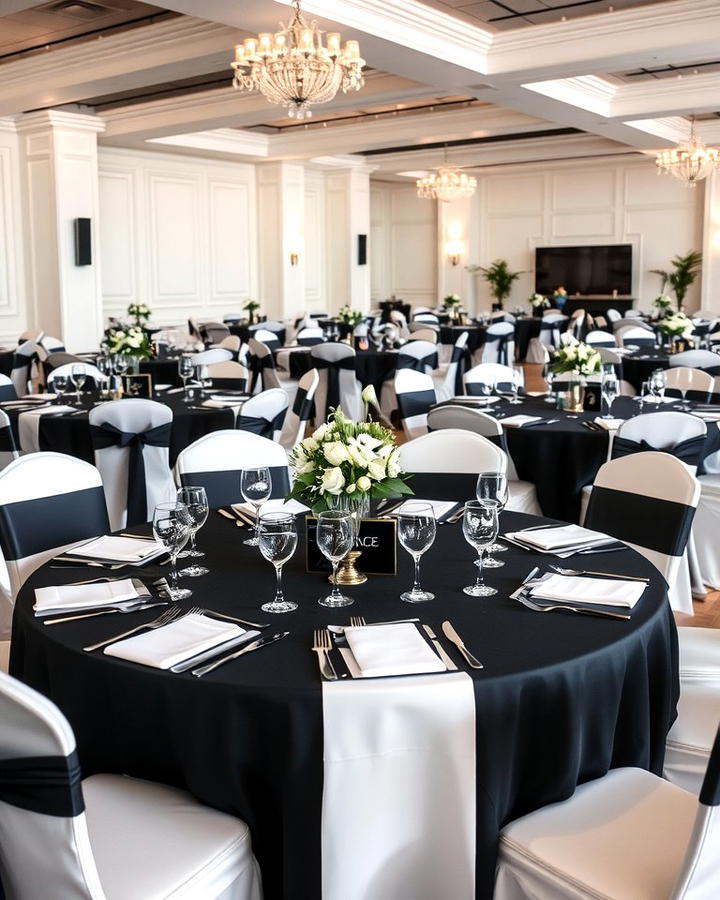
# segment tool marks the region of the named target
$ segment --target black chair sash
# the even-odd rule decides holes
[[[699,322],[693,323],[693,333],[698,336],[703,337],[709,333],[710,325],[711,323],[708,321]]]
[[[17,449],[12,429],[9,425],[0,428],[0,453],[11,453],[16,451]]]
[[[81,782],[81,772],[77,750],[66,756],[25,757],[0,760],[0,801],[21,809],[50,816],[68,818],[81,814],[85,810]]]
[[[0,385],[0,401],[4,401],[13,400],[17,399],[17,394],[15,388],[13,384],[9,383],[9,384]]]
[[[606,341],[594,341],[589,345],[593,348],[597,348],[599,347],[613,349],[618,347],[613,339],[610,338]]]
[[[98,450],[112,447],[129,448],[130,452],[128,467],[127,498],[127,526],[145,523],[148,519],[145,466],[143,456],[143,450],[145,446],[169,448],[173,423],[169,422],[143,432],[125,432],[110,423],[90,426],[91,437],[94,449]]]
[[[477,381],[472,381],[465,384],[465,391],[468,396],[491,396],[493,392],[510,395],[512,391],[513,386],[511,382],[498,382],[493,385],[487,382]],[[518,390],[519,394],[523,392]]]
[[[212,389],[217,390],[240,391],[245,392],[247,385],[247,381],[243,378],[212,378]]]
[[[339,372],[343,370],[355,372],[355,356],[347,356],[347,357],[332,361],[317,357],[313,357],[312,361],[315,368],[327,371],[327,385],[326,412],[331,409],[337,409],[340,405],[340,377]]]
[[[468,346],[460,346],[454,345],[450,361],[450,365],[456,364],[454,389],[454,393],[459,396],[464,393],[463,384],[463,376],[469,367],[470,359],[470,352]]]
[[[462,502],[475,499],[476,487],[478,475],[474,473],[433,473],[418,472],[413,474],[407,483],[417,498],[424,499],[452,501]]]
[[[540,331],[550,332],[551,338],[551,345],[555,348],[557,348],[559,343],[559,329],[562,322],[558,321],[554,322],[547,322],[543,320],[540,324]]]
[[[306,422],[314,418],[315,412],[315,408],[314,399],[307,400],[307,390],[298,387],[296,393],[292,408],[292,412],[298,417],[301,422]]]
[[[315,346],[324,343],[325,341],[323,337],[316,336],[314,337],[300,337],[296,340],[299,346]]]
[[[274,361],[272,355],[268,354],[264,356],[259,356],[253,353],[249,353],[247,359],[247,366],[251,374],[251,380],[249,392],[254,394],[258,381],[263,382],[263,372],[267,369],[274,369]]]
[[[71,544],[107,533],[109,528],[103,487],[99,486],[71,492],[14,502],[0,506],[0,543],[6,560],[19,560],[61,545]]]
[[[246,431],[273,440],[275,431],[281,430],[287,410],[283,410],[271,420],[261,416],[248,416],[238,415],[236,421],[236,429]]]
[[[627,341],[623,341],[624,346],[629,347],[645,348],[648,347],[655,347],[656,342],[654,337],[650,336],[646,338],[628,338]]]
[[[694,508],[680,503],[641,495],[632,492],[594,485],[590,498],[585,525],[590,529],[606,533],[622,541],[634,544],[668,556],[681,557],[687,544],[695,512]]]
[[[235,503],[243,502],[240,487],[241,469],[233,470],[181,473],[180,479],[183,486],[201,486],[205,488],[210,509],[215,509]],[[288,471],[287,466],[268,467],[272,482],[271,499],[279,499],[287,497],[290,491]]]
[[[428,410],[437,402],[434,390],[424,390],[426,391],[409,392],[397,394],[398,405],[402,419],[409,419],[415,416],[427,414]]]
[[[699,802],[707,807],[720,806],[720,728],[718,728],[706,770],[705,775],[699,796]]]
[[[706,459],[720,451],[720,423],[708,423],[708,431],[704,443],[702,457],[699,463],[697,471],[697,475],[701,475],[707,473],[704,464]]]
[[[704,434],[685,440],[668,449],[654,447],[646,440],[636,441],[617,435],[613,441],[611,459],[619,458],[641,452],[652,451],[668,453],[690,466],[698,467],[706,449],[706,439]]]
[[[400,352],[397,357],[397,370],[402,369],[409,369],[423,373],[426,373],[428,369],[436,369],[438,365],[438,357],[437,350],[423,357],[419,358]]]
[[[512,361],[508,362],[508,344],[515,339],[512,333],[495,335],[495,334],[486,333],[485,338],[485,345],[493,344],[497,344],[497,362],[508,366]]]

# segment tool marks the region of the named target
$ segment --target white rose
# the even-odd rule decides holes
[[[375,437],[367,433],[362,433],[358,435],[357,441],[364,447],[370,450],[374,450],[383,444],[382,440]]]
[[[349,485],[346,489],[346,493],[349,495],[355,492],[356,488],[356,484],[354,483]]]
[[[318,446],[318,441],[311,437],[301,442],[301,445],[305,452],[309,454],[317,450]]]
[[[364,388],[361,395],[362,399],[365,404],[370,405],[377,406],[378,402],[377,397],[374,386],[371,384]]]
[[[367,468],[368,461],[361,448],[350,445],[347,448],[348,455],[353,464],[361,468]]]
[[[296,467],[297,474],[307,474],[315,470],[315,463],[312,461],[307,461],[301,465]]]
[[[338,466],[347,461],[350,457],[346,445],[339,441],[331,442],[325,444],[323,450],[324,456],[331,465]]]
[[[345,479],[339,467],[333,467],[325,470],[322,477],[321,486],[321,492],[336,495],[341,493],[345,483]]]
[[[372,484],[369,478],[365,476],[361,476],[357,481],[357,489],[362,492],[366,492],[370,490]]]
[[[380,480],[384,478],[386,473],[386,464],[384,460],[376,459],[368,464],[368,473],[371,478],[375,480]]]
[[[382,459],[386,459],[393,451],[393,446],[390,444],[386,444],[380,448],[377,452],[378,457]]]
[[[391,454],[387,461],[387,470],[388,474],[391,478],[395,478],[401,472],[400,457],[400,452],[399,448],[396,448]]]
[[[322,441],[328,429],[328,426],[325,422],[314,431],[311,438],[318,442]]]

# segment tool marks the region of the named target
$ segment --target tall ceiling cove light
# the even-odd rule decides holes
[[[365,61],[361,58],[359,43],[349,39],[342,48],[340,33],[327,33],[324,45],[323,34],[314,21],[308,26],[301,13],[300,0],[293,0],[295,17],[285,26],[281,23],[278,33],[260,33],[257,38],[249,38],[235,48],[235,60],[231,65],[235,72],[233,86],[246,91],[258,90],[269,102],[286,107],[291,118],[303,119],[312,115],[310,105],[324,103],[334,98],[340,88],[344,92],[360,89],[364,84],[362,72]]]
[[[431,174],[416,180],[417,196],[422,199],[436,199],[443,202],[470,197],[475,193],[477,185],[476,178],[466,173],[459,168],[451,165],[447,162],[447,148],[444,147],[444,162]]]
[[[695,116],[691,120],[690,136],[689,141],[670,150],[661,151],[656,158],[656,164],[659,174],[669,174],[693,187],[698,182],[708,177],[714,171],[720,168],[720,151],[713,148],[707,148],[702,140],[695,134]]]

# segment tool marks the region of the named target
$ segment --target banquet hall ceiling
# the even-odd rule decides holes
[[[233,90],[229,66],[233,45],[247,36],[274,29],[291,14],[288,0],[167,0],[152,5],[129,0],[67,0],[39,3],[28,0],[0,0],[0,117],[55,107],[99,115],[107,126],[99,141],[116,146],[161,148],[173,152],[259,160],[325,157],[370,152],[383,175],[439,163],[438,152],[428,146],[464,142],[462,165],[479,166],[515,160],[653,151],[686,137],[689,116],[695,114],[707,143],[720,143],[717,97],[720,89],[720,5],[714,0],[395,0],[304,0],[303,9],[323,27],[358,39],[368,64],[365,87],[360,93],[340,94],[305,123],[294,122],[259,96]]]

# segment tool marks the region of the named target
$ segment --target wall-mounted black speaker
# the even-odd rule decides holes
[[[358,234],[358,265],[367,265],[367,234]]]
[[[75,264],[78,266],[86,266],[92,264],[91,227],[91,218],[75,218],[74,223],[75,249]]]

